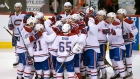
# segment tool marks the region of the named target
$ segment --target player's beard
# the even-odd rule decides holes
[[[66,14],[70,14],[71,10],[69,9],[64,10],[66,11]]]

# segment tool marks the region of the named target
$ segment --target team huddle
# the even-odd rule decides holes
[[[16,12],[10,15],[10,19],[8,24],[8,28],[13,31],[12,45],[15,46],[15,51],[17,59],[17,62],[12,65],[16,65],[18,62],[17,75],[17,79],[33,79],[35,74],[35,79],[51,79],[49,78],[58,79],[64,79],[64,71],[66,71],[68,75],[68,79],[107,79],[106,63],[109,64],[106,60],[106,54],[107,44],[109,44],[109,54],[111,62],[111,66],[114,72],[114,76],[110,77],[110,79],[114,79],[118,78],[125,79],[131,79],[133,75],[132,70],[132,63],[131,59],[132,55],[132,45],[138,32],[138,30],[134,24],[131,20],[127,19],[126,15],[127,13],[125,9],[119,9],[116,14],[112,12],[108,13],[104,10],[100,10],[96,12],[93,7],[88,7],[85,12],[83,11],[75,12],[71,10],[72,6],[70,2],[65,2],[64,7],[65,11],[57,15],[49,17],[47,21],[44,19],[44,15],[41,11],[35,14],[32,12],[21,12],[22,4],[17,2],[14,7]]]

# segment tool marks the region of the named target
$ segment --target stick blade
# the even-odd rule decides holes
[[[10,9],[7,3],[5,1],[5,5],[8,10],[10,10]]]

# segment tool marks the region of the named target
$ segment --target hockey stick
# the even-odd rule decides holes
[[[4,26],[3,28],[13,37],[14,37],[14,40],[17,40],[11,32]]]
[[[27,52],[27,56],[30,62],[31,58],[32,59],[30,55],[29,54],[28,50],[26,46],[23,38],[19,29],[20,28],[17,28],[20,36],[22,39],[24,45],[27,51],[26,54]]]
[[[100,55],[100,56],[103,60],[103,61],[109,65],[110,67],[114,68],[105,58]]]
[[[6,29],[5,25],[3,28],[12,36],[14,35],[7,29]]]
[[[6,2],[5,3],[6,8],[10,11],[8,12],[11,12],[10,8]]]
[[[66,58],[64,60],[58,69],[56,73],[58,73],[58,72],[66,60],[72,52],[70,52]]]

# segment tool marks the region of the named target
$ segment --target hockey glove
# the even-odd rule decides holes
[[[8,27],[10,30],[13,30],[14,26],[13,24],[9,24]]]
[[[12,36],[12,46],[16,46],[17,45],[17,41],[19,38],[15,36]]]
[[[32,42],[36,40],[35,36],[30,36],[29,38],[30,42]]]
[[[114,32],[114,30],[112,29],[102,29],[102,33],[105,34],[110,34]]]
[[[82,52],[84,47],[83,46],[82,44],[76,43],[72,50],[72,52],[78,54],[76,53],[81,53]]]
[[[40,38],[38,37],[41,37],[43,32],[42,30],[38,32],[33,36],[37,39],[36,40]]]
[[[56,21],[61,20],[62,16],[58,15],[56,15],[56,20],[58,20]]]
[[[132,33],[125,33],[127,34],[123,35],[123,38],[126,39],[133,38],[134,37]]]

